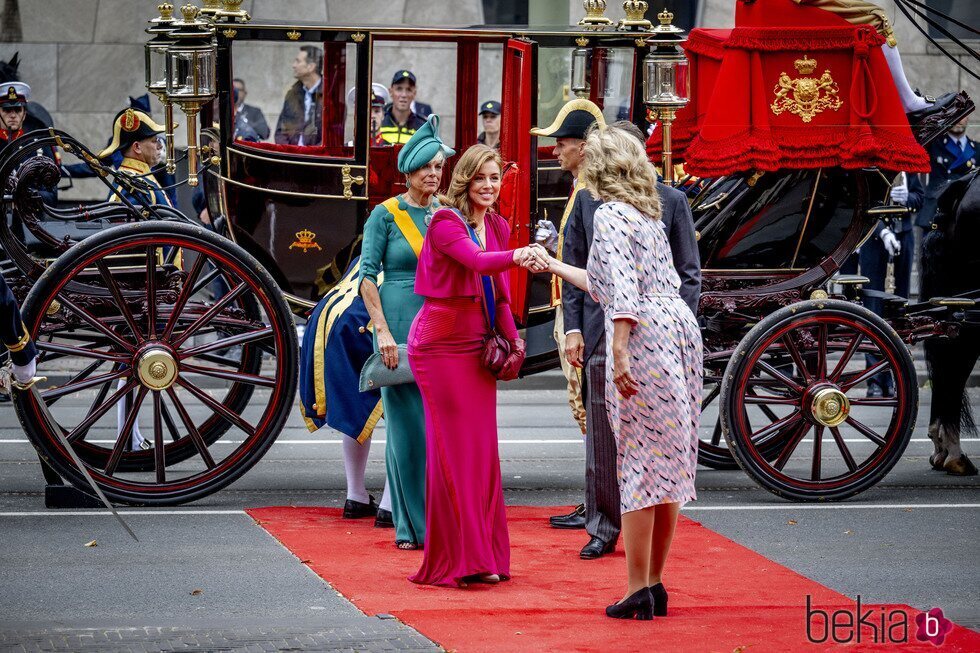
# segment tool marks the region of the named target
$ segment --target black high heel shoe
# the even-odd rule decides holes
[[[653,604],[653,616],[667,616],[668,593],[661,582],[657,584],[649,587],[652,596]]]
[[[651,594],[649,588],[643,588],[620,602],[606,607],[606,615],[611,618],[624,619],[651,620],[653,617],[653,599]]]

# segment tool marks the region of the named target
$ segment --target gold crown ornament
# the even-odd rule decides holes
[[[652,23],[644,17],[649,7],[648,3],[644,0],[627,0],[623,2],[623,9],[626,17],[619,22],[618,27],[622,30],[628,30],[634,28],[648,30],[652,28]]]
[[[811,74],[816,68],[818,62],[807,55],[804,55],[804,58],[795,60],[794,67],[802,74]]]
[[[302,250],[304,254],[310,249],[322,250],[321,246],[315,242],[316,237],[316,233],[308,229],[303,229],[295,234],[297,240],[292,243],[289,247],[289,249],[297,248]]]
[[[584,0],[583,5],[585,12],[585,16],[577,23],[581,26],[599,26],[610,25],[614,22],[605,15],[607,4],[606,0]]]
[[[160,14],[160,18],[167,20],[173,19],[174,9],[174,5],[169,2],[164,2],[157,6],[158,13]]]
[[[233,22],[247,23],[252,19],[248,12],[241,9],[243,0],[221,0],[222,8],[216,11],[214,16],[216,20],[224,19]]]

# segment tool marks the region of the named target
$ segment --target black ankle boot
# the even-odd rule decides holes
[[[626,619],[649,620],[653,619],[653,599],[651,594],[649,588],[643,588],[626,598],[621,602],[606,607],[606,615],[611,618]]]
[[[652,596],[653,604],[653,612],[654,616],[666,616],[667,614],[668,594],[661,582],[657,584],[649,587]]]

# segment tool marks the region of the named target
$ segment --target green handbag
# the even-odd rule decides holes
[[[414,376],[409,365],[407,350],[407,345],[402,344],[397,346],[398,354],[398,366],[394,369],[389,369],[384,363],[380,352],[373,353],[366,361],[361,370],[359,380],[359,392],[365,392],[385,387],[415,382]]]

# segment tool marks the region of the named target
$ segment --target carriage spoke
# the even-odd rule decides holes
[[[174,347],[178,347],[182,344],[192,335],[199,330],[202,326],[210,321],[226,307],[249,288],[245,283],[241,283],[221,298],[207,311],[199,317],[190,325],[176,337],[172,343]]]
[[[214,368],[198,366],[184,363],[182,366],[182,371],[192,372],[216,378],[258,386],[271,388],[275,387],[276,381],[271,378],[239,372],[232,372]]]
[[[138,390],[134,401],[132,405],[129,409],[111,454],[104,469],[104,472],[108,477],[113,475],[129,442],[136,423],[141,405],[148,391],[147,386],[140,386]]]
[[[802,393],[803,389],[801,386],[765,361],[759,360],[757,364],[761,369],[787,387],[798,393]]]
[[[59,398],[72,393],[78,391],[93,387],[105,382],[110,382],[130,374],[130,368],[107,373],[97,376],[75,382],[70,382],[65,385],[42,392],[42,396],[49,405]],[[101,365],[104,361],[100,361],[96,364]]]
[[[826,378],[827,372],[827,361],[828,329],[826,324],[820,324],[818,327],[818,345],[817,360],[816,379],[822,379]]]
[[[155,475],[157,484],[166,482],[166,463],[162,424],[162,394],[158,391],[153,392],[154,458]]]
[[[180,358],[187,358],[196,356],[205,353],[238,345],[254,342],[272,336],[273,332],[271,327],[267,327],[259,330],[247,332],[219,340],[203,344],[180,352]]]
[[[814,433],[814,437],[813,458],[811,470],[811,480],[815,482],[820,480],[821,476],[822,444],[824,429],[823,425],[818,424],[815,428]]]
[[[66,385],[81,381],[88,378],[94,372],[105,363],[105,361],[97,360],[89,365],[69,380]],[[59,397],[53,397],[50,401],[46,401],[46,405],[51,406],[57,401]],[[45,392],[42,391],[42,396],[46,399]],[[52,392],[50,390],[46,392]]]
[[[173,441],[178,441],[180,438],[176,424],[167,407],[165,402],[161,402],[161,414]]]
[[[799,400],[795,398],[790,398],[771,396],[763,396],[751,394],[746,394],[743,399],[745,404],[765,406],[770,405],[799,405]],[[772,419],[776,419],[770,411],[765,414]]]
[[[134,379],[130,379],[123,387],[118,389],[115,393],[87,415],[73,430],[66,435],[66,439],[70,442],[76,441],[84,437],[93,424],[99,420],[108,410],[116,404],[130,391],[139,383]]]
[[[156,329],[156,316],[157,312],[156,299],[156,262],[155,257],[156,251],[155,247],[149,246],[146,251],[146,274],[147,296],[147,334],[150,339],[155,339]]]
[[[791,333],[786,333],[782,338],[785,346],[791,357],[802,375],[805,384],[810,384],[813,379],[802,356],[796,344],[791,337]]]
[[[898,407],[898,402],[897,398],[891,397],[872,397],[870,398],[862,397],[849,399],[850,404],[853,406],[867,406],[890,407]]]
[[[866,369],[862,372],[854,375],[845,382],[840,383],[841,390],[845,393],[849,391],[855,386],[867,380],[876,376],[890,366],[886,358],[876,364]]]
[[[57,297],[60,302],[72,312],[79,316],[117,345],[130,352],[134,351],[134,347],[109,328],[87,310],[76,304],[67,298],[60,292]]]
[[[191,297],[202,290],[222,273],[216,266],[213,266],[211,270],[201,277],[195,284],[191,292]]]
[[[721,441],[722,433],[722,428],[720,418],[716,420],[714,429],[712,434],[711,443],[714,446],[719,446]]]
[[[796,426],[794,431],[787,441],[773,465],[777,470],[782,471],[799,444],[810,430],[810,423],[802,420],[802,424]]]
[[[778,436],[784,433],[784,429],[795,427],[803,418],[799,409],[795,409],[792,413],[751,434],[750,439],[758,450],[767,445]]]
[[[128,362],[129,357],[123,354],[109,351],[107,352],[90,349],[86,349],[52,342],[37,342],[36,344],[38,351],[47,351],[61,354],[67,356],[98,359],[105,361],[122,362]]]
[[[886,440],[865,424],[857,420],[852,416],[848,416],[845,423],[847,423],[860,433],[879,446],[885,446]]]
[[[166,391],[178,414],[181,421],[187,429],[191,440],[205,464],[208,470],[213,469],[216,465],[203,439],[193,421],[189,416],[185,408],[172,387],[169,387]]]
[[[140,329],[139,329],[119,286],[115,278],[113,277],[104,260],[100,259],[95,262],[96,266],[103,278],[104,283],[112,295],[123,317],[133,334],[138,344],[142,344],[145,339]]]
[[[171,313],[165,326],[161,339],[166,340],[170,338],[176,325],[187,302],[194,293],[192,289],[196,279],[200,273],[206,258],[203,253],[199,253],[186,277],[180,292],[175,303],[172,308]]]
[[[847,346],[829,378],[830,381],[836,383],[840,378],[854,354],[858,349],[864,337],[862,333],[858,332]]]
[[[850,473],[852,473],[857,470],[857,465],[838,428],[836,427],[831,427],[830,430],[843,459]]]
[[[179,377],[176,382],[187,390],[216,413],[227,421],[233,424],[250,436],[255,435],[255,429],[238,415],[234,413],[185,378]]]

